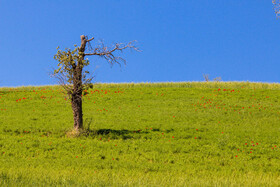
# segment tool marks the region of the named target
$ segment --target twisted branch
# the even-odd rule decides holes
[[[125,44],[121,43],[117,43],[113,46],[110,48],[109,49],[106,45],[105,47],[103,42],[102,41],[100,46],[94,49],[92,53],[86,53],[83,55],[88,56],[96,55],[102,57],[106,60],[111,64],[115,63],[120,64],[120,62],[124,62],[122,63],[126,64],[126,60],[123,58],[119,56],[115,56],[113,53],[117,51],[121,52],[125,49],[128,48],[133,49],[137,51],[141,51],[133,44],[137,41],[130,41],[129,43]]]

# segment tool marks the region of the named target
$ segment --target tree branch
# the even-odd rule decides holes
[[[85,53],[84,56],[91,56],[96,55],[102,57],[106,60],[111,64],[116,63],[120,64],[120,60],[121,61],[125,64],[126,64],[126,60],[119,56],[115,56],[113,53],[117,51],[118,51],[122,52],[123,50],[128,48],[133,49],[137,51],[141,51],[133,44],[135,41],[132,41],[126,44],[121,43],[117,43],[111,48],[106,47],[103,42],[100,43],[102,44],[98,47],[94,49],[92,53]]]
[[[102,47],[95,48],[93,53],[86,53],[83,55],[87,56],[96,55],[101,56],[110,54],[114,52],[115,51],[121,51],[127,48],[131,48],[137,51],[141,51],[138,48],[133,45],[134,44],[132,43],[136,41],[131,41],[131,42],[127,43],[129,44],[124,45],[123,43],[119,43],[115,44],[113,49],[109,50],[108,51],[108,47],[105,47],[102,42]]]
[[[95,38],[93,37],[90,39],[86,41],[89,42],[93,40]]]

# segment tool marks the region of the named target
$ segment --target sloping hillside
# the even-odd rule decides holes
[[[88,90],[83,97],[83,107],[86,132],[82,136],[74,138],[67,135],[73,125],[71,107],[69,101],[61,88],[57,86],[35,87],[0,88],[0,185],[78,185],[111,185],[115,186],[124,185],[152,185],[156,186],[195,185],[235,185],[239,184],[252,185],[280,185],[280,139],[280,84],[273,84],[238,82],[215,82],[203,83],[199,82],[187,83],[181,83],[95,84],[93,89]]]

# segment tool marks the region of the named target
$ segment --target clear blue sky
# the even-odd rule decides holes
[[[102,39],[109,45],[115,42],[127,42],[131,40],[137,40],[142,53],[126,51],[123,56],[127,59],[127,66],[114,65],[113,67],[100,58],[91,57],[91,68],[95,73],[95,82],[149,82],[178,81],[203,81],[203,74],[210,74],[210,79],[221,77],[223,81],[241,81],[280,82],[280,19],[276,18],[271,1],[241,0],[148,0],[86,0],[82,1],[72,0],[57,0],[53,1],[39,0],[0,0],[0,7],[0,86],[44,85],[57,83],[48,74],[57,65],[53,58],[57,45],[62,48],[71,47],[75,44],[80,44],[80,35],[84,34],[97,39]]]

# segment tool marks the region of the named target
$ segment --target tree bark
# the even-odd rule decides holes
[[[83,127],[83,120],[82,103],[82,97],[78,94],[75,96],[72,95],[72,102],[71,100],[73,113],[74,123],[74,129],[77,130],[82,129]]]
[[[79,53],[79,58],[78,63],[75,67],[74,70],[73,91],[71,95],[71,101],[73,113],[74,123],[74,129],[77,130],[82,129],[83,127],[83,120],[82,101],[82,94],[83,90],[82,83],[82,72],[83,68],[82,63],[84,59],[84,53],[87,41],[84,35],[81,35],[81,45],[79,49],[80,55]]]
[[[74,121],[74,129],[78,130],[83,128],[83,121],[82,102],[82,70],[79,66],[76,66],[75,70],[74,68],[74,76],[73,87],[73,91],[71,95],[71,101],[73,113]]]

